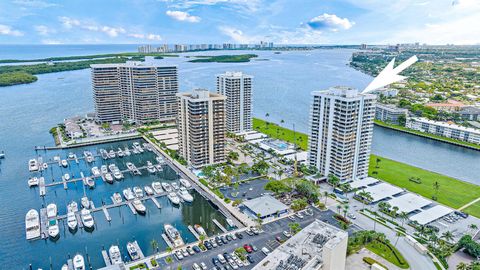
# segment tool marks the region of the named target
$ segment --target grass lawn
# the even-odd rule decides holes
[[[257,118],[253,118],[253,129],[257,131],[265,134],[273,138],[277,138],[289,142],[294,143],[294,132],[291,130],[280,126],[274,123],[268,122]],[[295,132],[296,142],[299,147],[303,150],[307,150],[308,141],[308,137],[305,133]]]
[[[371,154],[370,161],[369,176],[380,179],[423,196],[430,199],[436,193],[433,187],[433,183],[437,181],[440,187],[438,193],[438,202],[454,208],[458,208],[476,199],[480,196],[480,186],[458,180],[454,178],[446,176],[385,158],[380,157],[379,168],[376,168],[376,160],[377,156]],[[480,218],[480,204],[472,205],[469,213]],[[418,177],[422,180],[420,184],[408,180],[411,177]],[[375,170],[378,174],[372,174]]]
[[[394,250],[398,257],[398,260],[397,258],[394,254],[392,250],[386,245],[380,242],[376,241],[372,241],[366,245],[366,248],[376,254],[382,257],[393,264],[403,269],[409,268],[409,264],[408,263],[399,251],[392,245],[389,246]]]
[[[478,217],[480,216],[480,201],[479,201],[462,210],[462,211]]]

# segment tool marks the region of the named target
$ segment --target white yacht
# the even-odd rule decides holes
[[[48,205],[47,206],[47,218],[55,218],[57,215],[57,208],[56,204],[52,203]]]
[[[82,222],[85,228],[88,229],[93,229],[94,227],[94,220],[89,210],[87,209],[82,209],[81,212],[81,216]]]
[[[82,207],[86,209],[90,208],[90,202],[88,198],[88,197],[85,196],[81,198],[81,203]]]
[[[205,235],[205,236],[207,235],[206,232],[203,227],[199,224],[195,224],[194,227],[195,231],[200,235]]]
[[[152,185],[152,187],[155,192],[155,193],[159,194],[163,191],[162,186],[160,182],[153,182]]]
[[[103,159],[106,160],[110,157],[108,157],[108,152],[104,149],[100,149],[100,153]]]
[[[143,191],[140,187],[136,186],[134,188],[133,186],[133,191],[135,195],[136,198],[142,198],[144,196]]]
[[[85,263],[83,255],[77,254],[73,257],[73,264],[74,270],[85,270]]]
[[[164,224],[164,229],[167,236],[171,241],[174,245],[174,247],[178,247],[184,245],[184,242],[180,234],[176,228],[169,224]]]
[[[193,196],[189,193],[185,187],[181,187],[179,191],[177,192],[179,197],[185,201],[186,202],[192,202],[193,200]]]
[[[153,150],[152,146],[148,143],[143,143],[143,145],[144,149],[145,149],[150,152],[154,151]]]
[[[40,237],[40,225],[39,214],[37,210],[33,209],[32,209],[27,212],[25,219],[26,233],[26,239],[28,240]]]
[[[30,159],[29,162],[29,171],[38,171],[39,169],[39,165],[37,160],[35,159]]]
[[[84,151],[84,155],[87,162],[90,163],[94,161],[94,157],[92,153],[89,151]]]
[[[105,173],[107,174],[104,174],[105,181],[108,183],[112,184],[114,181],[113,176],[109,173]]]
[[[109,255],[111,262],[113,265],[118,264],[124,263],[123,262],[119,248],[117,245],[112,245],[109,249]]]
[[[108,169],[109,169],[111,173],[112,171],[112,173],[116,171],[117,167],[115,164],[112,164],[108,165]]]
[[[133,206],[137,212],[138,213],[142,215],[144,215],[146,212],[146,208],[144,204],[138,199],[134,199],[132,203]]]
[[[130,162],[127,162],[126,165],[128,170],[129,170],[133,172],[135,168],[134,164]]]
[[[156,168],[153,166],[152,162],[148,161],[147,162],[147,169],[149,173],[154,173],[156,172]]]
[[[91,171],[94,177],[97,177],[101,175],[101,173],[98,167],[94,166],[96,167],[92,167]]]
[[[43,163],[42,167],[43,165],[43,170],[49,169],[48,168],[48,164],[47,163]]]
[[[117,169],[113,174],[114,178],[117,180],[121,180],[123,178],[123,174]]]
[[[38,186],[39,182],[39,178],[37,177],[32,177],[34,178],[30,178],[28,181],[28,185],[29,187]]]
[[[118,157],[120,157],[121,158],[125,156],[125,155],[122,149],[120,148],[119,147],[117,153]]]
[[[104,174],[108,173],[108,169],[106,165],[102,165],[100,169],[102,174]]]
[[[172,187],[169,183],[163,182],[161,184],[163,188],[166,192],[170,192],[173,191]]]
[[[135,199],[135,197],[134,193],[133,193],[131,188],[128,188],[123,190],[123,194],[126,200],[131,200]]]
[[[154,189],[153,191],[152,187],[148,186],[145,186],[144,189],[145,193],[150,196],[150,195],[154,195]]]
[[[49,219],[48,229],[48,233],[49,237],[53,239],[57,239],[59,236],[59,228],[58,223],[56,219],[51,219],[50,221]]]
[[[159,164],[163,165],[165,162],[163,158],[164,157],[158,156],[157,155],[156,160]]]
[[[122,197],[121,197],[120,193],[116,192],[114,193],[112,198],[113,198],[114,203],[119,204],[117,203],[122,203],[123,201]]]
[[[61,165],[64,167],[68,167],[68,163],[67,160],[63,159],[62,161],[61,159]]]
[[[140,256],[137,249],[133,243],[132,242],[128,242],[127,245],[127,250],[132,260],[135,260],[140,259]]]
[[[131,154],[131,153],[128,147],[125,147],[124,152],[126,156],[130,156]]]
[[[180,186],[179,185],[177,182],[172,182],[174,183],[171,183],[172,188],[176,190],[178,190]]]
[[[67,173],[65,173],[64,176],[65,181],[71,180],[70,179],[70,175]]]
[[[78,222],[74,212],[68,212],[67,215],[67,224],[69,228],[71,231],[75,231],[77,228]]]
[[[109,151],[108,154],[109,158],[115,158],[116,156],[116,154],[114,150],[113,149]]]
[[[191,183],[187,180],[182,178],[179,180],[181,184],[182,185],[186,188],[188,189],[191,188]]]
[[[67,212],[77,212],[78,210],[78,206],[77,202],[73,201],[67,205]]]
[[[163,170],[162,165],[160,164],[156,164],[157,165],[154,165],[156,170],[158,171],[156,172],[162,172]]]
[[[71,151],[68,155],[68,159],[74,159],[75,157],[74,153],[72,152]]]
[[[85,178],[87,186],[91,189],[95,188],[95,181],[92,179],[94,178],[88,177]]]
[[[176,205],[180,204],[180,199],[177,195],[176,193],[172,192],[171,192],[167,195],[168,199],[172,202],[172,204]]]

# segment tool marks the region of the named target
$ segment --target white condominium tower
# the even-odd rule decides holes
[[[227,72],[223,74],[217,75],[217,93],[226,96],[227,131],[233,133],[239,133],[252,130],[252,76],[244,74],[241,72]]]
[[[213,93],[203,89],[196,89],[189,93],[177,93],[178,107],[177,123],[179,140],[179,153],[189,164],[195,168],[199,168],[206,165],[221,163],[225,162],[226,132],[226,120],[225,103],[226,97],[222,95]]]
[[[175,96],[178,91],[178,81],[177,68],[174,66],[161,66],[151,63],[129,61],[129,62],[117,64],[97,64],[91,65],[93,93],[97,121],[102,122],[113,122],[126,120],[138,123],[144,123],[158,120],[163,121],[171,121],[175,119],[176,113],[176,101]]]
[[[376,96],[369,94],[361,94],[355,89],[344,87],[337,87],[322,91],[312,91],[313,101],[311,108],[310,123],[309,154],[309,164],[316,167],[325,176],[332,174],[336,176],[342,181],[362,179],[368,176],[368,169],[373,131],[373,121],[375,113],[375,106]]]

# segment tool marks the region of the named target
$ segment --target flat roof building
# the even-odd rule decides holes
[[[337,228],[331,225],[318,220],[316,220],[286,241],[257,264],[253,269],[256,270],[272,270],[287,269],[310,270],[345,270],[346,254],[348,242],[348,234],[344,231]]]
[[[178,110],[177,119],[179,153],[189,164],[195,168],[199,168],[208,165],[216,164],[225,162],[226,158],[225,150],[226,144],[226,126],[225,103],[226,97],[222,95],[213,93],[203,89],[196,89],[189,93],[177,93]]]
[[[375,104],[376,96],[369,94],[362,94],[356,89],[345,87],[335,87],[328,90],[312,92],[313,98],[310,115],[309,160],[309,165],[314,166],[325,176],[332,174],[338,177],[342,181],[347,181],[361,179],[367,177],[373,131],[373,121],[375,113]]]
[[[480,129],[469,128],[457,125],[453,123],[435,121],[424,118],[407,118],[406,127],[423,132],[429,133],[445,137],[459,140],[477,144],[480,144]]]
[[[270,195],[265,195],[254,199],[248,200],[243,202],[244,211],[242,211],[254,219],[258,217],[262,219],[267,220],[272,218],[281,216],[287,213],[289,208],[287,206]]]
[[[233,133],[241,133],[252,130],[252,76],[239,72],[227,72],[223,74],[217,75],[217,93],[227,97],[226,104],[227,126],[227,131]]]
[[[396,124],[399,124],[399,119],[401,116],[405,117],[404,119],[405,121],[408,111],[407,109],[399,108],[393,105],[377,103],[376,105],[375,118],[377,120],[384,122]]]

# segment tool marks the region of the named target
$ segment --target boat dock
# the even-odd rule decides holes
[[[188,228],[193,235],[194,235],[197,240],[200,240],[200,237],[193,227],[190,225],[188,225]]]
[[[169,240],[167,236],[163,233],[161,236],[162,236],[162,237],[169,247],[173,249],[174,247],[173,243]]]
[[[80,215],[80,211],[76,212],[75,215],[77,220],[78,226],[79,228],[83,228],[83,223]]]
[[[130,201],[129,201],[126,203],[134,215],[138,214],[137,213],[135,209]]]
[[[155,205],[156,205],[158,209],[161,209],[161,205],[156,198],[152,196],[151,198],[150,196],[150,198]]]
[[[109,257],[106,250],[104,249],[103,248],[101,252],[105,265],[108,266],[112,265]]]
[[[45,196],[46,194],[46,192],[45,181],[43,177],[41,177],[39,181],[39,192],[40,196]]]
[[[143,252],[139,246],[137,241],[136,240],[132,242],[132,243],[136,249],[140,258],[140,259],[144,259],[145,257],[143,253]]]
[[[227,233],[229,231],[224,227],[223,226],[223,225],[219,223],[216,219],[212,219],[213,223],[221,230],[222,230],[223,233]]]
[[[44,239],[48,237],[48,229],[47,222],[48,224],[47,210],[46,208],[42,208],[41,210],[40,208],[40,235],[41,239]]]
[[[107,221],[110,222],[111,220],[111,218],[107,208],[104,208],[102,207],[103,212]]]

